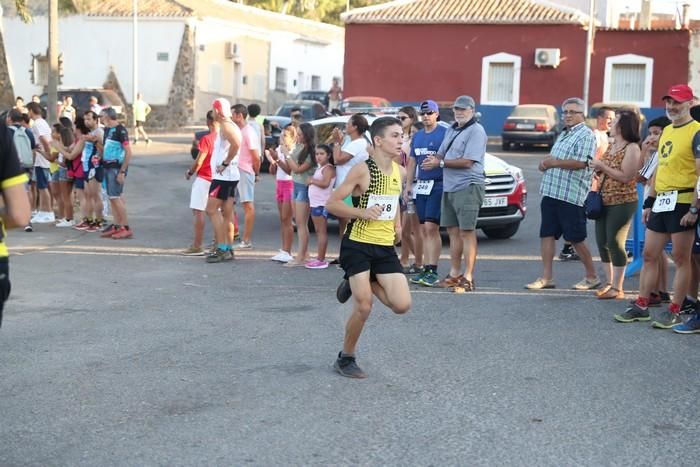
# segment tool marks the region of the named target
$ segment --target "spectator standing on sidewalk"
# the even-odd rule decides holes
[[[592,161],[592,168],[598,175],[598,189],[603,199],[603,212],[601,217],[595,221],[596,241],[606,276],[607,283],[595,293],[599,299],[624,299],[623,286],[626,266],[628,260],[625,245],[630,226],[638,204],[637,199],[636,176],[642,164],[641,152],[638,144],[640,140],[640,120],[637,114],[630,110],[622,110],[617,113],[610,130],[613,142],[601,157]]]
[[[134,144],[138,144],[140,134],[146,142],[150,146],[151,140],[146,133],[144,128],[147,116],[151,113],[151,108],[149,104],[144,101],[141,93],[138,93],[136,100],[133,105],[133,112],[135,124],[134,131]]]
[[[453,105],[455,122],[447,131],[436,155],[428,156],[422,163],[420,168],[426,171],[441,168],[443,177],[443,191],[440,210],[440,225],[447,228],[450,241],[450,273],[444,278],[433,285],[437,287],[454,289],[458,288],[468,291],[475,291],[473,275],[477,252],[476,224],[479,210],[483,201],[485,190],[484,158],[487,144],[487,136],[485,130],[477,120],[475,114],[475,102],[472,97],[464,95],[457,98]],[[462,274],[462,258],[464,258],[465,268]]]
[[[590,290],[598,287],[601,283],[597,278],[590,251],[585,241],[587,234],[587,222],[583,205],[591,186],[592,171],[589,166],[595,155],[596,143],[594,134],[585,124],[585,111],[583,99],[578,98],[569,98],[562,103],[562,111],[566,128],[559,136],[549,155],[540,162],[538,169],[544,173],[540,187],[541,203],[541,221],[540,232],[543,267],[543,276],[525,286],[529,289],[555,288],[553,276],[553,260],[557,238],[562,236],[572,243],[585,268],[585,278],[573,286],[578,290]]]

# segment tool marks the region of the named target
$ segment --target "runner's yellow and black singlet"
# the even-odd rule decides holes
[[[383,206],[383,212],[378,220],[370,220],[356,219],[350,224],[348,238],[353,241],[384,246],[393,246],[395,239],[394,220],[399,209],[399,198],[401,194],[401,179],[400,168],[397,163],[393,162],[390,176],[384,174],[373,159],[369,157],[366,161],[370,174],[370,183],[367,191],[360,196],[357,207],[364,210],[376,204]]]
[[[694,120],[678,127],[670,125],[665,127],[659,141],[658,150],[658,168],[656,174],[655,189],[657,193],[678,191],[677,203],[692,203],[694,198],[693,192],[697,184],[696,163],[696,158],[699,151],[694,146],[696,136],[700,130],[700,123]]]

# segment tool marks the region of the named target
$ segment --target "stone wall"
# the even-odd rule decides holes
[[[1,29],[0,31],[0,109],[7,109],[12,108],[15,104],[15,98],[12,84],[9,72],[7,57],[5,50],[4,38]],[[31,96],[23,96],[26,102],[30,101]]]

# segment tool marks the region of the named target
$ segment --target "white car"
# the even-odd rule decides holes
[[[524,177],[521,169],[508,163],[492,154],[486,153],[484,160],[485,174],[485,198],[478,215],[477,225],[489,238],[500,239],[506,239],[514,236],[526,214],[526,203],[527,191]],[[325,118],[309,122],[315,127],[318,144],[330,142],[333,129],[337,127],[343,130],[350,117],[346,115]],[[366,115],[367,120],[370,124],[379,116]]]

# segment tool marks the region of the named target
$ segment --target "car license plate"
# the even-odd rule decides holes
[[[536,127],[535,126],[534,124],[526,123],[519,123],[517,124],[516,125],[516,129],[527,130],[532,130]]]
[[[501,207],[507,206],[507,197],[485,197],[482,204],[482,208]]]

